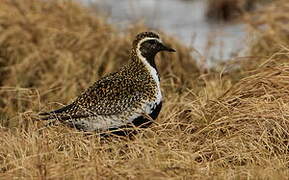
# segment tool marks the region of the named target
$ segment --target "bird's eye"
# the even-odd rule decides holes
[[[149,40],[149,43],[152,44],[157,44],[157,41],[155,40]]]

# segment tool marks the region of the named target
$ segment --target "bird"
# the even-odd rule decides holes
[[[126,127],[136,127],[145,128],[149,127],[158,116],[161,110],[163,99],[160,87],[160,79],[157,67],[156,68],[155,57],[157,53],[163,51],[172,52],[176,52],[173,48],[166,46],[162,41],[159,35],[155,32],[147,31],[138,34],[133,41],[128,63],[120,68],[119,71],[111,73],[98,80],[87,89],[70,104],[59,109],[49,112],[43,112],[39,114],[42,120],[57,120],[79,130],[87,132],[98,132],[102,133],[111,132],[118,132],[115,134],[124,134]]]

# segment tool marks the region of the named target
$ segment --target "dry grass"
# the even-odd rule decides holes
[[[287,59],[286,47],[288,50],[289,38],[289,13],[288,15],[289,7],[289,2],[285,0],[279,0],[255,12],[250,15],[250,19],[247,21],[250,25],[251,31],[254,31],[256,37],[251,43],[250,54],[255,55],[261,56],[269,58],[274,55],[275,60],[278,56],[280,60],[285,56]]]
[[[233,80],[233,84],[241,78],[251,75],[256,72],[254,70],[261,67],[265,64],[276,65],[288,62],[289,38],[289,12],[288,14],[289,6],[289,2],[285,0],[277,0],[273,3],[269,3],[259,8],[255,11],[245,15],[243,19],[247,25],[248,35],[248,46],[246,50],[247,57],[236,58],[232,60],[224,63],[230,67],[234,67],[232,72],[229,73],[229,78]],[[221,68],[225,68],[222,65]]]
[[[135,34],[147,28],[140,25],[132,27],[126,33],[121,35],[100,16],[94,16],[74,3],[49,1],[48,3],[32,0],[25,3],[21,0],[14,1],[2,0],[0,4],[0,64],[1,82],[0,116],[2,120],[0,128],[0,177],[6,179],[13,177],[19,177],[45,179],[129,179],[182,179],[251,179],[285,179],[289,176],[288,151],[289,124],[288,120],[289,104],[289,65],[272,61],[250,72],[251,75],[232,85],[236,81],[234,73],[224,76],[217,74],[201,75],[193,59],[190,55],[191,50],[183,46],[175,40],[164,35],[166,41],[179,51],[174,56],[160,55],[158,60],[162,79],[162,86],[165,93],[165,103],[159,118],[152,127],[141,131],[132,138],[116,137],[102,139],[96,134],[86,134],[61,125],[43,128],[43,122],[38,122],[33,115],[41,110],[47,110],[58,105],[55,103],[45,106],[50,102],[67,103],[95,80],[107,73],[118,69],[120,65],[126,62],[130,43]],[[284,60],[288,60],[289,51],[283,46]],[[240,65],[240,69],[246,69],[244,65]]]
[[[148,30],[141,25],[128,28],[129,33],[121,35],[112,27],[106,23],[103,17],[90,15],[87,9],[83,9],[74,3],[68,2],[53,1],[49,3],[41,3],[37,0],[33,0],[28,3],[24,3],[21,1],[1,1],[0,13],[0,27],[1,31],[0,38],[0,83],[2,86],[0,93],[4,98],[0,100],[0,116],[10,127],[17,125],[16,121],[7,121],[5,117],[15,116],[15,112],[20,113],[27,112],[27,109],[38,111],[44,107],[39,102],[47,102],[56,101],[59,103],[67,103],[84,89],[88,87],[91,83],[105,74],[116,70],[122,65],[128,61],[128,56],[132,40],[138,32]],[[199,72],[194,60],[190,55],[191,50],[183,46],[175,40],[169,37],[164,36],[164,40],[175,48],[179,53],[172,56],[162,54],[158,60],[162,77],[164,78],[163,85],[168,90],[179,92],[183,91],[183,85],[188,84],[194,79]],[[172,83],[176,87],[171,87]]]

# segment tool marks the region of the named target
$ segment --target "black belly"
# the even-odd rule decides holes
[[[153,122],[149,119],[143,116],[140,116],[132,121],[133,126],[130,125],[124,126],[117,128],[112,128],[107,131],[112,131],[111,133],[116,135],[125,136],[127,135],[136,133],[136,131],[131,129],[134,127],[145,128],[146,128],[150,126]],[[159,114],[162,107],[162,102],[160,102],[155,108],[149,116],[154,120],[158,117]],[[107,135],[109,134],[105,133],[101,135]]]
[[[132,124],[137,127],[146,128],[150,126],[153,122],[149,119],[144,117],[145,116],[141,116],[132,121]],[[154,120],[157,118],[162,106],[162,102],[160,102],[155,108],[149,116]]]

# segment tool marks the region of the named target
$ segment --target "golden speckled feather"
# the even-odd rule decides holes
[[[76,99],[73,103],[60,109],[47,113],[42,113],[39,115],[47,116],[41,119],[57,119],[70,125],[78,129],[88,131],[102,131],[124,127],[128,126],[131,123],[138,126],[146,123],[150,119],[143,117],[142,113],[148,114],[152,119],[156,118],[161,108],[162,98],[159,83],[159,79],[154,60],[155,55],[160,51],[174,51],[174,50],[163,45],[157,34],[150,32],[145,32],[139,34],[134,41],[130,56],[131,57],[129,63],[123,67],[117,72],[109,74],[96,82]]]

